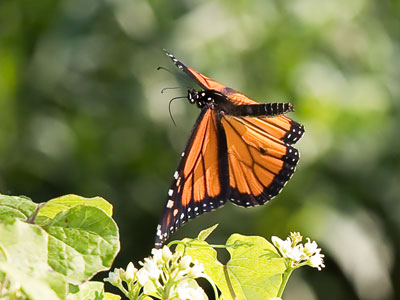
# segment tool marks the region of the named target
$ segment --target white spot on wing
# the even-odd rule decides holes
[[[167,208],[172,208],[174,204],[174,201],[170,200],[168,200],[167,204]]]

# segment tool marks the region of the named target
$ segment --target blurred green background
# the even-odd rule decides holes
[[[213,1],[191,0],[170,1],[144,0],[1,0],[0,5],[0,193],[26,195],[39,202],[68,193],[74,193],[88,197],[100,195],[114,204],[115,217],[121,229],[122,249],[115,266],[125,267],[129,260],[136,262],[149,254],[159,216],[165,204],[167,191],[190,129],[200,111],[183,100],[171,104],[177,127],[173,126],[168,111],[168,101],[175,96],[186,95],[186,87],[160,94],[162,88],[180,85],[170,73],[156,70],[158,66],[175,68],[160,49],[166,48],[189,66],[259,101],[292,101],[297,111],[289,116],[305,125],[306,133],[297,146],[302,156],[295,175],[277,198],[262,207],[246,209],[229,205],[191,221],[172,237],[195,236],[200,230],[217,222],[221,224],[210,241],[222,244],[231,233],[286,237],[290,231],[298,231],[318,241],[326,256],[326,268],[321,272],[308,268],[295,272],[284,295],[285,300],[344,299],[400,299],[400,113],[400,1],[342,0],[287,0]]]

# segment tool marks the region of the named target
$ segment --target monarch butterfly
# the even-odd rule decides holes
[[[243,94],[221,84],[186,66],[171,54],[164,50],[176,66],[196,82],[202,89],[198,91],[194,89],[188,90],[187,97],[190,103],[195,104],[202,110],[193,128],[168,193],[168,199],[156,231],[155,246],[160,247],[172,233],[190,219],[224,205],[229,200],[239,206],[249,207],[263,204],[278,194],[294,172],[299,158],[298,150],[290,146],[298,141],[304,133],[304,126],[286,117],[285,113],[294,111],[291,103],[270,103],[260,104],[250,99]]]

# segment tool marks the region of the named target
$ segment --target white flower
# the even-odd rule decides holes
[[[153,248],[151,252],[153,256],[153,261],[157,264],[161,264],[163,263],[162,256],[162,251],[161,249],[157,249]],[[166,247],[165,245],[164,247]]]
[[[206,277],[203,265],[196,260],[194,262],[191,256],[187,255],[184,256],[182,252],[177,251],[173,254],[168,247],[165,246],[161,249],[152,249],[152,256],[145,258],[143,262],[138,262],[142,266],[138,271],[131,261],[125,271],[122,269],[116,269],[112,272],[107,280],[121,288],[121,280],[125,281],[129,293],[134,290],[138,290],[143,294],[154,294],[155,297],[162,297],[170,299],[199,300],[205,300],[207,299],[203,290],[199,287],[194,279],[200,277]]]
[[[148,275],[148,274],[144,268],[142,268],[137,271],[136,276],[140,285],[144,286],[150,279]]]
[[[168,247],[166,246],[165,245],[162,249],[162,258],[164,262],[165,262],[169,261],[172,257],[172,253]]]
[[[203,277],[207,274],[204,273],[204,267],[202,263],[199,263],[196,259],[194,262],[193,260],[193,265],[190,269],[188,273],[188,275],[192,277],[193,278]]]
[[[179,262],[179,268],[182,270],[184,270],[190,267],[190,264],[192,260],[191,256],[187,255],[186,255],[182,257]]]
[[[188,280],[183,280],[185,281],[180,282],[177,287],[176,290],[178,296],[180,300],[206,300],[204,292],[202,288],[198,286],[192,286],[190,285]]]
[[[278,249],[282,256],[282,257],[290,259],[292,261],[291,266],[295,267],[300,264],[305,263],[312,267],[316,268],[319,270],[325,266],[323,260],[324,255],[320,253],[321,249],[320,249],[315,241],[311,241],[308,237],[304,246],[300,243],[302,240],[302,236],[297,232],[289,234],[291,235],[286,240],[282,240],[274,235],[271,239],[273,243]]]
[[[271,241],[272,239],[273,244],[278,248],[282,255],[286,257],[286,254],[292,252],[292,242],[289,237],[285,240],[281,240],[281,239],[275,236],[272,236]]]
[[[310,266],[316,268],[320,271],[321,269],[325,267],[323,259],[324,255],[322,254],[316,253],[315,255],[311,256],[309,260],[308,261]]]
[[[305,242],[304,248],[304,252],[308,254],[308,255],[312,255],[313,254],[318,250],[318,246],[316,242],[314,241],[311,242],[309,238],[307,238],[308,242],[306,244]]]
[[[293,247],[288,248],[285,256],[297,262],[299,262],[307,257],[304,252],[303,249],[303,245],[300,244]]]
[[[119,275],[122,275],[124,271],[122,269],[116,268],[115,267],[114,271],[110,272],[108,277],[103,280],[109,282],[113,285],[115,285],[121,282],[121,276]]]
[[[155,259],[145,258],[145,261],[143,265],[143,270],[144,268],[146,272],[150,279],[154,280],[158,279],[161,273],[161,271]]]
[[[124,275],[124,279],[130,281],[134,279],[135,274],[137,271],[137,270],[134,266],[132,262],[130,262],[127,267]]]

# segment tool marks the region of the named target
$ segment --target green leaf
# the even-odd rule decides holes
[[[66,299],[62,296],[59,296],[50,286],[46,281],[40,278],[31,276],[28,273],[20,271],[18,268],[10,264],[4,262],[0,262],[0,270],[6,273],[9,280],[14,284],[18,283],[23,291],[30,299],[35,300],[44,300],[42,299],[51,300],[55,300]]]
[[[201,231],[198,236],[197,239],[201,241],[205,241],[212,232],[217,228],[219,224],[217,224],[213,225],[213,226]]]
[[[119,300],[122,298],[118,295],[107,292],[104,295],[104,300]],[[149,297],[148,299],[146,298],[143,300],[151,300],[153,299]]]
[[[233,234],[227,241],[226,245],[242,244],[243,246],[227,248],[232,258],[227,262],[227,272],[238,299],[268,299],[276,296],[282,280],[282,275],[286,269],[285,261],[278,254],[274,246],[265,239],[257,236],[245,236],[237,234]]]
[[[71,299],[94,299],[99,300],[104,298],[103,283],[89,282],[79,285],[99,271],[109,269],[119,249],[119,235],[118,228],[111,217],[112,211],[112,206],[100,197],[89,199],[73,195],[69,195],[52,200],[41,210],[38,210],[38,205],[25,198],[0,195],[0,271],[6,274],[10,281],[20,284],[23,291],[30,299],[66,299],[68,283],[77,284],[78,291],[70,293]],[[46,221],[45,226],[23,222],[33,216],[39,211],[39,218]],[[109,300],[113,297],[110,293]]]
[[[235,295],[237,300],[265,299],[276,297],[282,280],[282,275],[286,269],[285,261],[279,255],[273,245],[262,237],[252,236],[248,237],[237,234],[233,234],[226,242],[227,249],[231,257],[225,266],[217,260],[217,252],[209,245],[203,241],[184,239],[183,241],[186,245],[185,251],[189,255],[201,262],[204,266],[206,274],[210,276],[221,292],[225,300],[232,299],[232,295]],[[184,245],[180,244],[177,248],[178,251],[184,251]]]
[[[112,205],[104,199],[100,197],[87,198],[76,195],[71,194],[69,195],[65,195],[48,201],[44,207],[40,209],[38,217],[46,217],[52,219],[60,212],[71,208],[80,205],[91,206],[96,207],[103,210],[107,215],[111,217],[113,212]]]
[[[101,282],[92,281],[88,281],[78,286],[78,290],[77,292],[68,294],[67,299],[68,300],[100,300],[104,299],[104,284]]]
[[[0,245],[3,252],[3,260],[1,263],[1,270],[6,273],[13,282],[18,282],[26,293],[33,299],[65,299],[67,284],[63,275],[54,272],[49,266],[47,258],[48,236],[46,232],[36,225],[26,223],[16,219],[0,223]]]
[[[56,271],[68,277],[69,282],[77,284],[90,278],[99,271],[106,270],[110,268],[115,257],[119,250],[119,235],[118,228],[114,221],[102,210],[95,207],[78,205],[67,210],[59,212],[51,223],[46,229],[50,236],[48,249],[49,261],[50,266]]]
[[[33,201],[29,199],[24,197],[13,196],[1,195],[0,193],[0,221],[4,221],[8,219],[14,219],[16,218],[26,220],[34,213],[36,208],[38,204],[34,203]]]
[[[211,277],[211,278],[221,291],[225,290],[225,292],[229,294],[229,290],[226,282],[223,268],[224,266],[217,259],[217,251],[213,248],[205,241],[200,241],[192,239],[183,239],[182,241],[189,246],[185,247],[183,244],[178,244],[176,251],[186,252],[186,254],[190,255],[194,260],[198,259],[197,260],[202,263],[205,269],[206,274]]]

